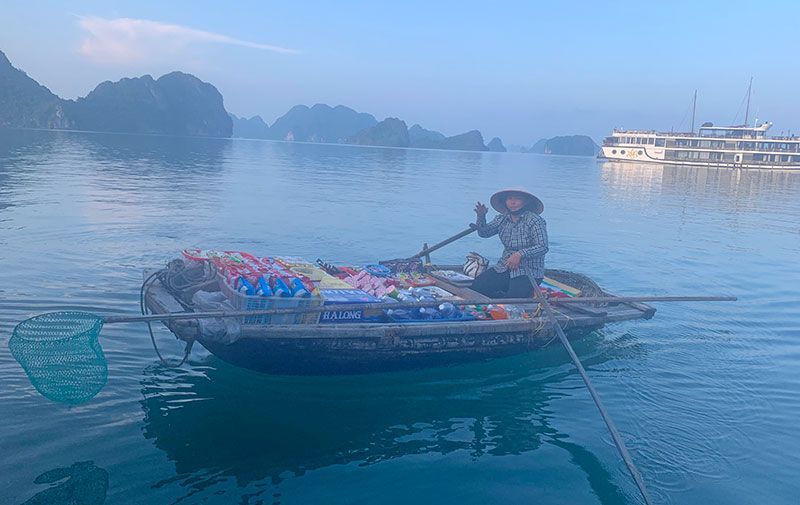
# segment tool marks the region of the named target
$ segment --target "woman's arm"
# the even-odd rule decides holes
[[[487,238],[492,236],[498,233],[502,217],[501,215],[496,216],[491,222],[487,224],[485,214],[481,215],[479,214],[476,220],[477,232],[479,236],[483,238]]]

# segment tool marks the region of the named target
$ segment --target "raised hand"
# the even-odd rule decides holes
[[[477,202],[476,206],[475,206],[474,210],[478,217],[485,217],[488,212],[488,208],[483,204],[481,202]]]

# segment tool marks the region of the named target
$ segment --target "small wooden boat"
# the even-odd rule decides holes
[[[298,375],[329,375],[385,372],[455,364],[523,353],[550,344],[556,333],[543,313],[528,319],[363,323],[319,324],[279,324],[259,326],[242,325],[240,333],[234,341],[205,337],[194,322],[170,321],[164,322],[178,339],[188,342],[197,341],[213,354],[231,364],[269,374]],[[656,311],[651,306],[634,302],[595,304],[558,304],[557,300],[552,300],[560,324],[570,339],[577,339],[612,322],[651,318]],[[161,276],[150,283],[144,291],[143,304],[154,315],[189,311],[187,302],[197,290],[211,291],[220,289],[215,279],[189,287],[174,287]],[[547,277],[581,289],[582,296],[614,296],[604,291],[586,276],[561,270],[546,270]],[[464,299],[481,300],[491,303],[491,299],[469,289],[437,279],[437,286]],[[447,265],[438,265],[431,269],[461,268]],[[537,306],[533,303],[524,308],[534,310]]]

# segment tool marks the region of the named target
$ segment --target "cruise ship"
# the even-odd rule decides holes
[[[800,170],[800,137],[793,136],[783,137],[768,137],[766,133],[773,123],[765,122],[757,126],[715,126],[711,123],[704,123],[697,132],[683,133],[630,130],[613,130],[612,135],[605,138],[599,157],[616,161],[628,161],[670,164],[762,169],[791,169]]]

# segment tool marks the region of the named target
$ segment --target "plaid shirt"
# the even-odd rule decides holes
[[[515,224],[507,213],[496,216],[488,225],[485,216],[479,217],[476,222],[478,235],[485,238],[498,234],[504,247],[503,256],[493,268],[501,273],[509,269],[511,278],[526,275],[530,278],[532,285],[535,285],[535,279],[540,279],[544,277],[544,256],[549,251],[545,220],[539,215],[531,211],[524,211]],[[506,266],[505,262],[510,255],[518,251],[523,255],[518,268],[510,269]]]

